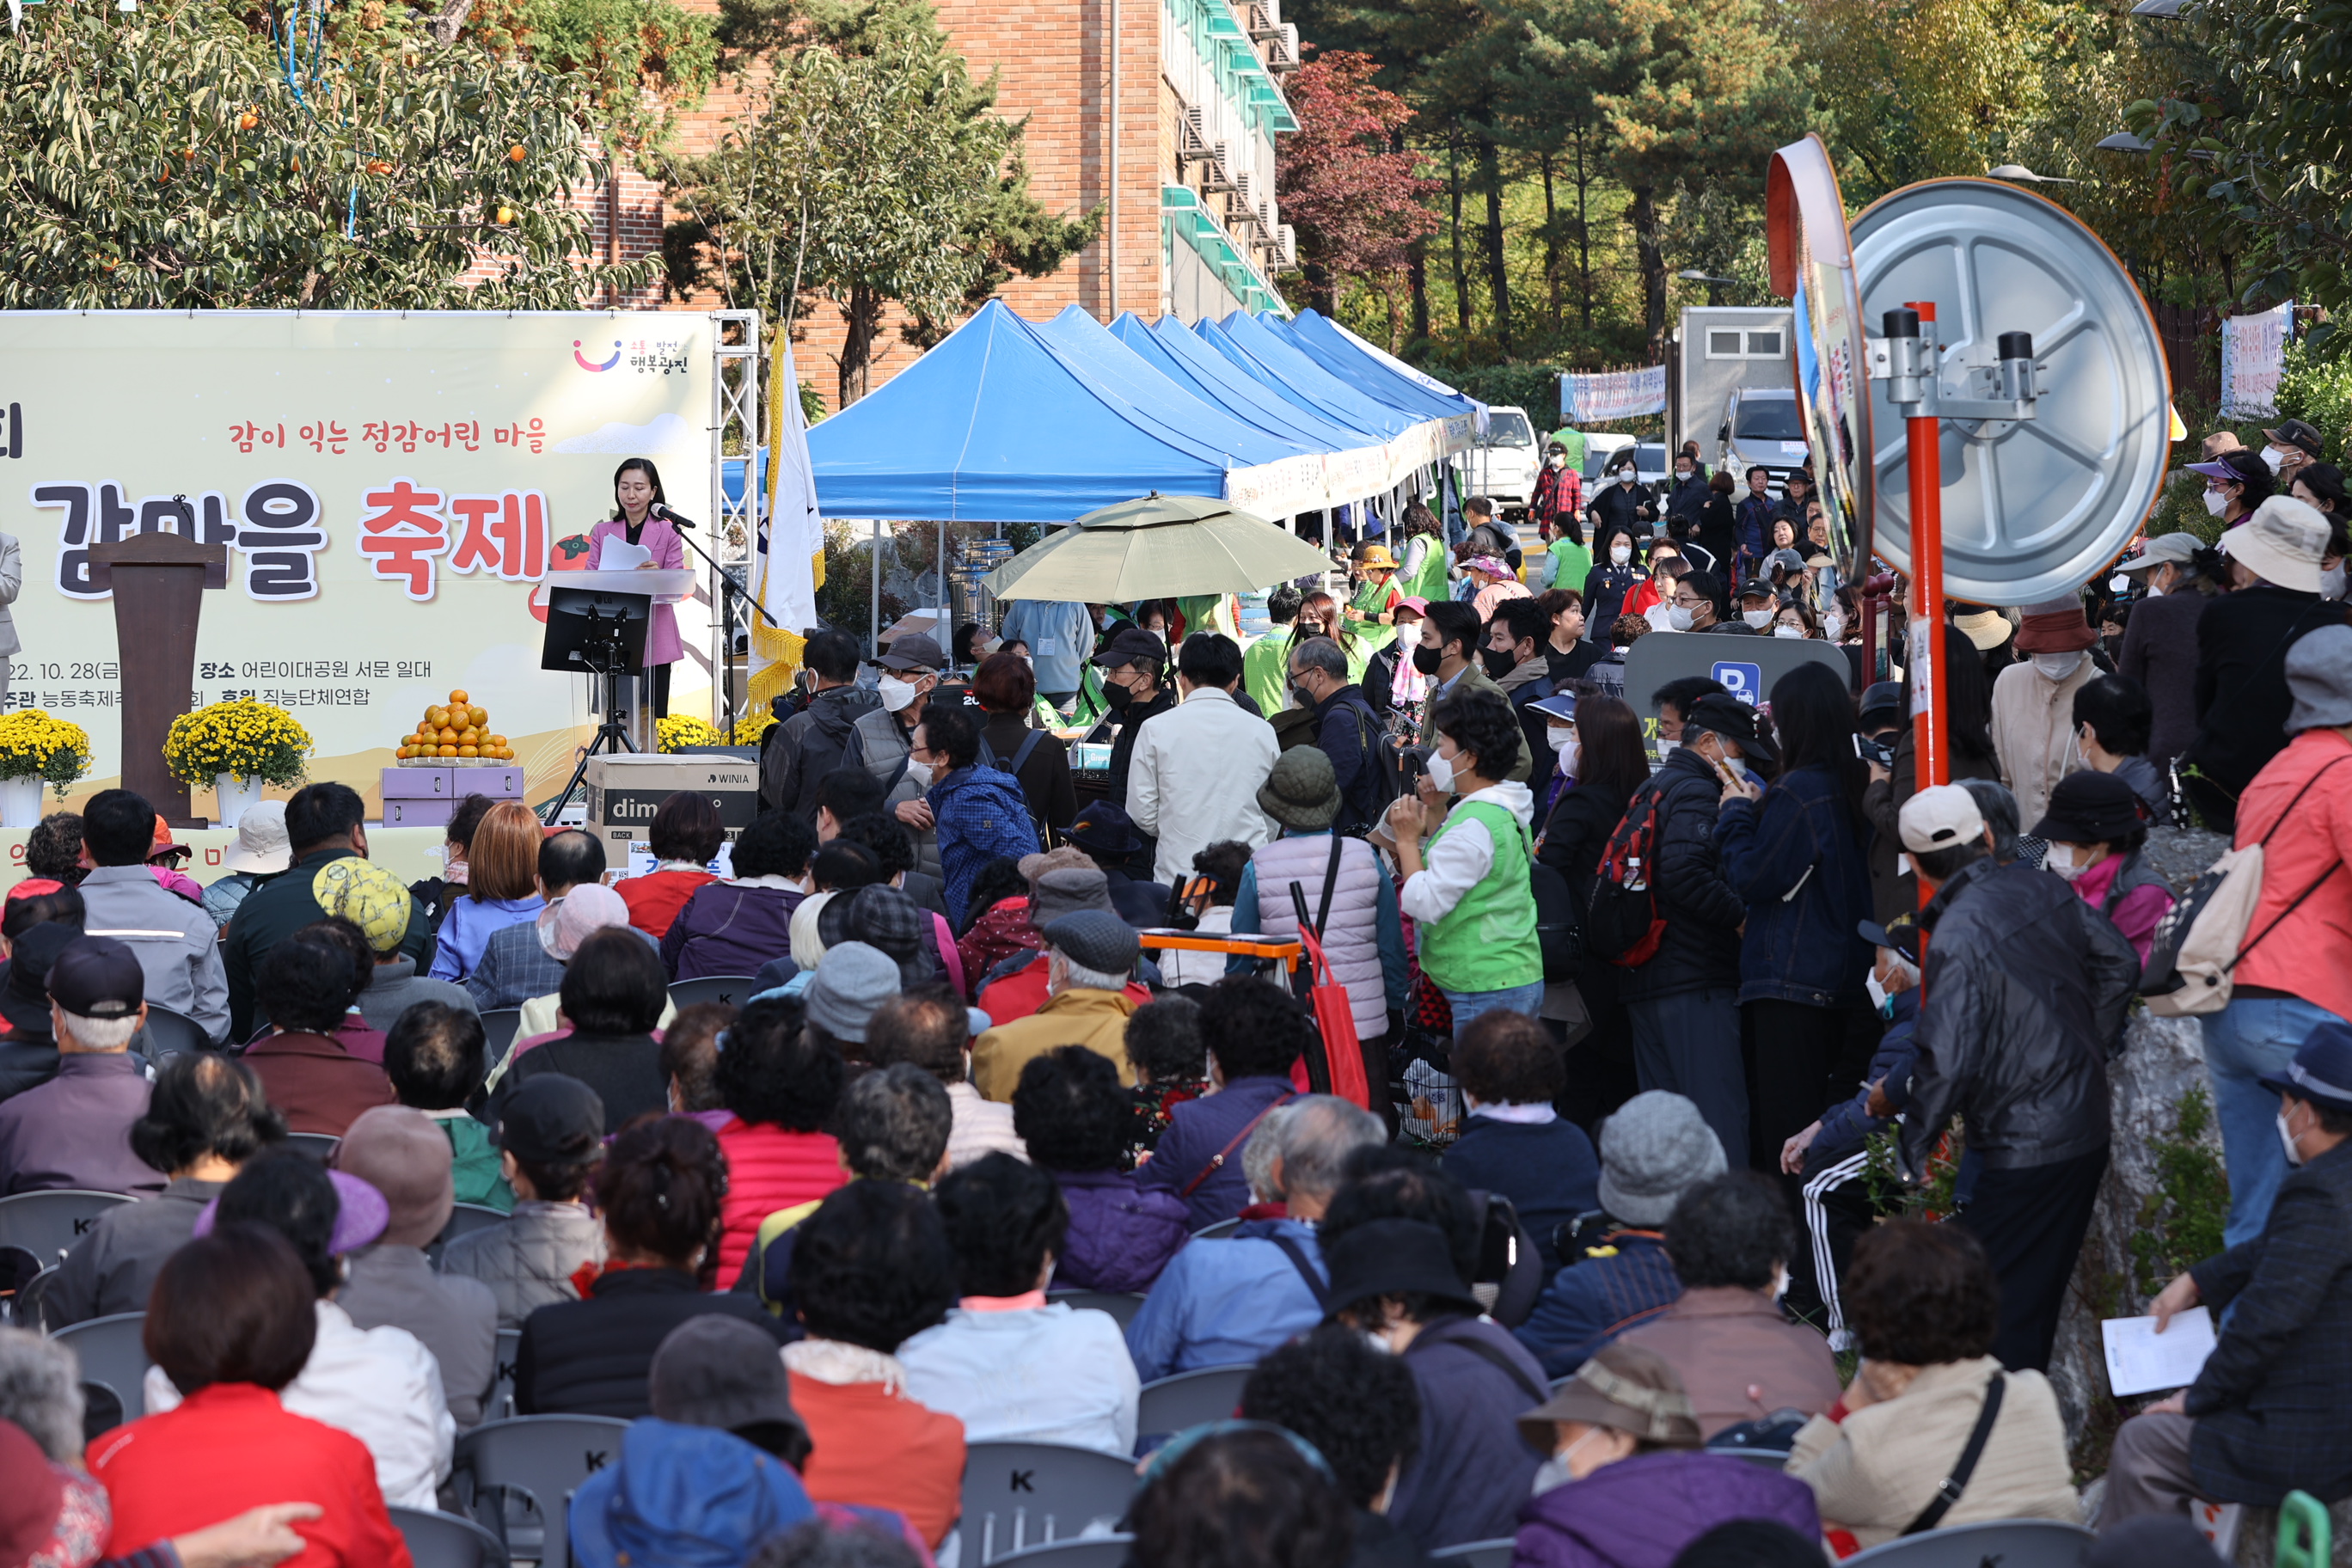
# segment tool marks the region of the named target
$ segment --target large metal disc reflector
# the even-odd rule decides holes
[[[1945,595],[1995,605],[2031,605],[2075,590],[2121,551],[2154,505],[2168,457],[2169,384],[2161,342],[2147,307],[2116,258],[2075,216],[2047,200],[1999,182],[1948,178],[1905,187],[1867,208],[1852,225],[1855,267],[1867,331],[1878,332],[1885,311],[1918,300],[1935,304],[1945,396],[1971,397],[1997,360],[2002,332],[2031,332],[2040,395],[2032,420],[1943,420],[1940,454]],[[1910,518],[1905,417],[1889,401],[1887,381],[1870,382],[1874,551],[1902,570],[1910,570]]]

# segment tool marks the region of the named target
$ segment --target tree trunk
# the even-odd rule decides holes
[[[1545,270],[1549,325],[1555,334],[1559,330],[1561,311],[1559,230],[1554,182],[1554,154],[1547,151],[1539,154],[1545,206]]]
[[[1309,261],[1303,268],[1309,306],[1328,318],[1335,315],[1334,300],[1335,290],[1333,275],[1328,267],[1318,261]]]
[[[865,286],[852,286],[847,301],[842,308],[845,327],[843,348],[838,358],[837,408],[845,408],[866,394],[868,386],[872,345],[878,332],[884,300],[877,292]]]
[[[1450,207],[1449,234],[1458,331],[1465,341],[1471,334],[1471,301],[1462,245],[1462,192],[1458,166],[1458,137],[1449,131],[1448,141],[1448,185]]]
[[[1644,184],[1634,188],[1629,215],[1634,228],[1643,296],[1646,363],[1664,363],[1667,287],[1654,186]]]
[[[1414,240],[1409,248],[1407,267],[1411,302],[1412,334],[1414,341],[1425,341],[1429,335],[1429,313],[1426,274],[1426,236]],[[1404,132],[1400,128],[1391,132],[1391,152],[1401,153],[1408,150]],[[1393,341],[1390,346],[1392,352],[1398,348]]]
[[[1483,238],[1489,279],[1490,299],[1498,346],[1507,356],[1511,353],[1513,341],[1511,307],[1502,212],[1503,185],[1498,150],[1491,140],[1481,137],[1477,142],[1481,182],[1485,188],[1486,221]]]
[[[1580,124],[1575,131],[1577,208],[1576,225],[1580,281],[1580,320],[1583,330],[1590,333],[1592,323],[1592,286],[1588,212],[1589,187],[1592,177],[1586,160],[1586,132]]]

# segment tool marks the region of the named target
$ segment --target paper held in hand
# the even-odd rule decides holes
[[[2102,1322],[2105,1353],[2114,1395],[2122,1397],[2160,1390],[2182,1389],[2193,1383],[2216,1344],[2210,1311],[2200,1306],[2174,1315],[2164,1332],[2158,1335],[2154,1316],[2106,1320]]]
[[[624,538],[609,535],[602,541],[596,569],[600,571],[620,571],[634,570],[647,564],[652,561],[652,552],[646,546],[631,544]]]

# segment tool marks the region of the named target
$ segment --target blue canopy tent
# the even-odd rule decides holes
[[[1108,330],[1145,361],[1204,398],[1261,429],[1328,450],[1379,445],[1380,437],[1296,404],[1267,389],[1178,324],[1165,335],[1130,312],[1121,314]]]
[[[1335,321],[1309,309],[1286,323],[1304,343],[1326,345],[1334,355],[1350,354],[1390,376],[1433,394],[1450,404],[1456,414],[1468,414],[1483,425],[1486,405],[1431,377],[1370,342]]]
[[[1442,394],[1403,376],[1370,357],[1320,314],[1308,310],[1295,322],[1266,316],[1258,319],[1262,327],[1347,382],[1391,407],[1444,419],[1475,419],[1479,405],[1460,394]]]
[[[1077,305],[1070,304],[1051,321],[1032,329],[1073,362],[1088,381],[1114,390],[1136,406],[1154,415],[1163,425],[1224,446],[1242,460],[1261,462],[1322,452],[1321,444],[1271,434],[1244,421],[1221,405],[1205,399],[1145,361]]]
[[[1395,410],[1354,389],[1292,347],[1274,340],[1247,317],[1236,315],[1222,324],[1202,320],[1191,330],[1246,374],[1300,406],[1329,411],[1359,427],[1377,433],[1383,441],[1402,435],[1427,419]],[[1170,320],[1163,319],[1159,330],[1185,330]]]

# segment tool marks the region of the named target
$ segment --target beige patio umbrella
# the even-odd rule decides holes
[[[1001,565],[984,580],[988,591],[1001,600],[1125,603],[1142,599],[1250,592],[1328,570],[1330,562],[1320,548],[1268,521],[1214,498],[1154,493],[1083,515]]]

